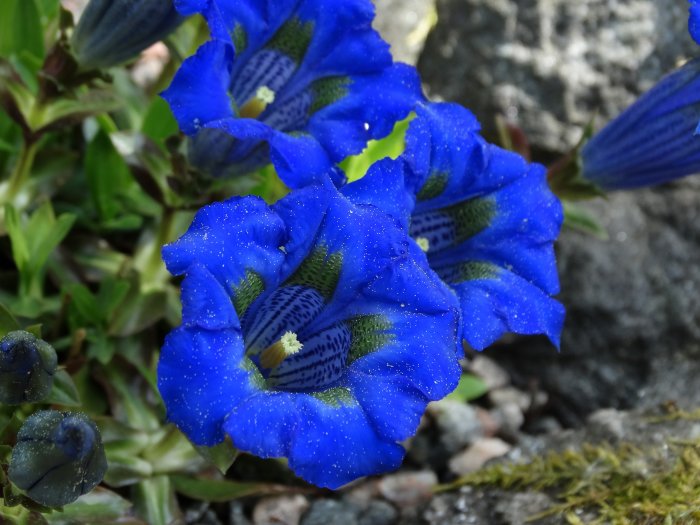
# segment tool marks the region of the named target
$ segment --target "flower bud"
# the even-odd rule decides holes
[[[176,28],[183,19],[176,11],[172,0],[91,0],[83,13],[73,34],[72,43],[77,60],[84,68],[104,68],[113,66],[132,58],[154,43],[164,38]]]
[[[12,405],[42,401],[50,394],[57,365],[57,356],[52,346],[27,331],[12,331],[0,340],[0,403]]]
[[[12,482],[27,493],[30,498],[43,505],[57,507],[70,503],[90,491],[102,480],[107,468],[107,462],[100,434],[94,422],[83,414],[49,410],[38,412],[29,417],[19,431],[16,445],[13,450],[9,470],[9,477]]]
[[[690,61],[662,79],[653,87],[585,144],[581,151],[582,178],[605,190],[628,189],[659,184],[700,172],[700,138],[696,134],[700,113],[700,58]]]

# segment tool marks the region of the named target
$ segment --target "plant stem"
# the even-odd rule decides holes
[[[36,141],[29,142],[24,141],[17,161],[8,181],[8,186],[4,196],[5,203],[11,203],[20,191],[29,177],[37,151],[37,145]]]

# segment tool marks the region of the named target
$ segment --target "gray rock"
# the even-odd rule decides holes
[[[397,522],[398,516],[398,512],[395,507],[386,502],[379,500],[370,503],[369,507],[362,513],[359,519],[359,525],[391,525]]]
[[[475,408],[462,402],[445,399],[437,402],[431,403],[428,407],[428,413],[433,417],[440,432],[440,439],[441,443],[449,454],[454,454],[483,435],[484,430]]]
[[[697,53],[697,46],[687,33],[687,2],[676,0],[622,0],[614,1],[584,0],[438,0],[438,24],[429,37],[419,61],[419,68],[431,96],[462,103],[474,111],[487,131],[493,132],[495,114],[500,113],[523,128],[533,145],[546,151],[559,152],[567,150],[579,140],[582,127],[598,112],[597,123],[602,124],[619,113],[681,60]]]
[[[264,498],[257,503],[253,511],[253,519],[254,525],[275,525],[281,523],[289,525],[296,525],[300,523],[300,519],[302,515],[309,507],[309,503],[305,497],[301,495],[283,496]]]
[[[411,64],[415,64],[423,47],[435,16],[435,0],[374,0],[377,12],[374,27],[391,46],[391,51],[394,59]]]
[[[564,231],[559,242],[558,258],[562,285],[561,300],[568,309],[560,354],[544,341],[530,339],[490,354],[507,367],[517,384],[526,385],[535,381],[550,394],[550,406],[560,420],[569,425],[578,425],[589,412],[602,407],[651,407],[672,399],[687,408],[700,406],[700,391],[696,387],[700,369],[700,254],[700,177],[692,178],[656,189],[614,194],[606,201],[591,202],[586,205],[609,231],[610,241],[602,241],[571,231]]]
[[[308,511],[302,518],[301,525],[359,525],[359,509],[355,506],[347,502],[329,499],[319,499],[312,504]]]

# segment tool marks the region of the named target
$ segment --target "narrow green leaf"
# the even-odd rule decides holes
[[[30,258],[28,245],[18,212],[12,205],[6,204],[4,211],[5,213],[5,227],[9,235],[12,246],[12,252],[14,261],[21,273],[24,270]]]
[[[22,53],[28,53],[38,60],[43,60],[44,53],[43,33],[38,9],[35,0],[3,0],[0,9],[0,56],[18,55]]]
[[[608,240],[609,236],[607,231],[600,223],[593,213],[580,206],[573,203],[564,201],[564,226],[580,231],[602,240]]]
[[[471,374],[463,374],[456,389],[446,397],[450,399],[463,402],[467,402],[478,398],[488,392],[488,387],[483,380],[476,376]]]
[[[8,333],[20,329],[20,325],[19,324],[13,315],[4,305],[0,304],[0,338],[5,336]]]
[[[249,496],[274,492],[274,487],[268,485],[262,484],[238,482],[227,480],[218,480],[198,478],[180,475],[172,475],[171,480],[176,491],[188,497],[198,500],[210,502],[226,502],[236,499]]]
[[[44,402],[51,404],[55,404],[70,407],[76,407],[81,406],[80,398],[76,387],[70,375],[65,370],[59,369],[55,374],[53,387],[49,398]]]
[[[117,197],[129,181],[130,176],[128,168],[122,158],[115,149],[108,135],[100,130],[88,147],[85,158],[84,171],[89,184],[91,196],[100,217],[104,220],[113,219],[119,213],[121,206]]]
[[[114,524],[125,525],[147,525],[133,516],[132,503],[113,492],[102,487],[97,487],[91,492],[80,497],[77,501],[63,507],[61,512],[49,514],[45,517],[50,525],[110,525]]]
[[[166,476],[158,476],[138,483],[133,489],[134,501],[138,515],[142,516],[151,525],[166,525],[178,522],[181,518],[181,512],[178,506],[170,479]]]

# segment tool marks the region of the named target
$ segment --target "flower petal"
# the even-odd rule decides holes
[[[244,350],[241,334],[235,330],[208,331],[194,328],[179,327],[166,337],[158,366],[158,387],[167,409],[167,417],[196,445],[212,446],[224,440],[223,420],[239,402],[255,392],[248,372],[242,367]]]

